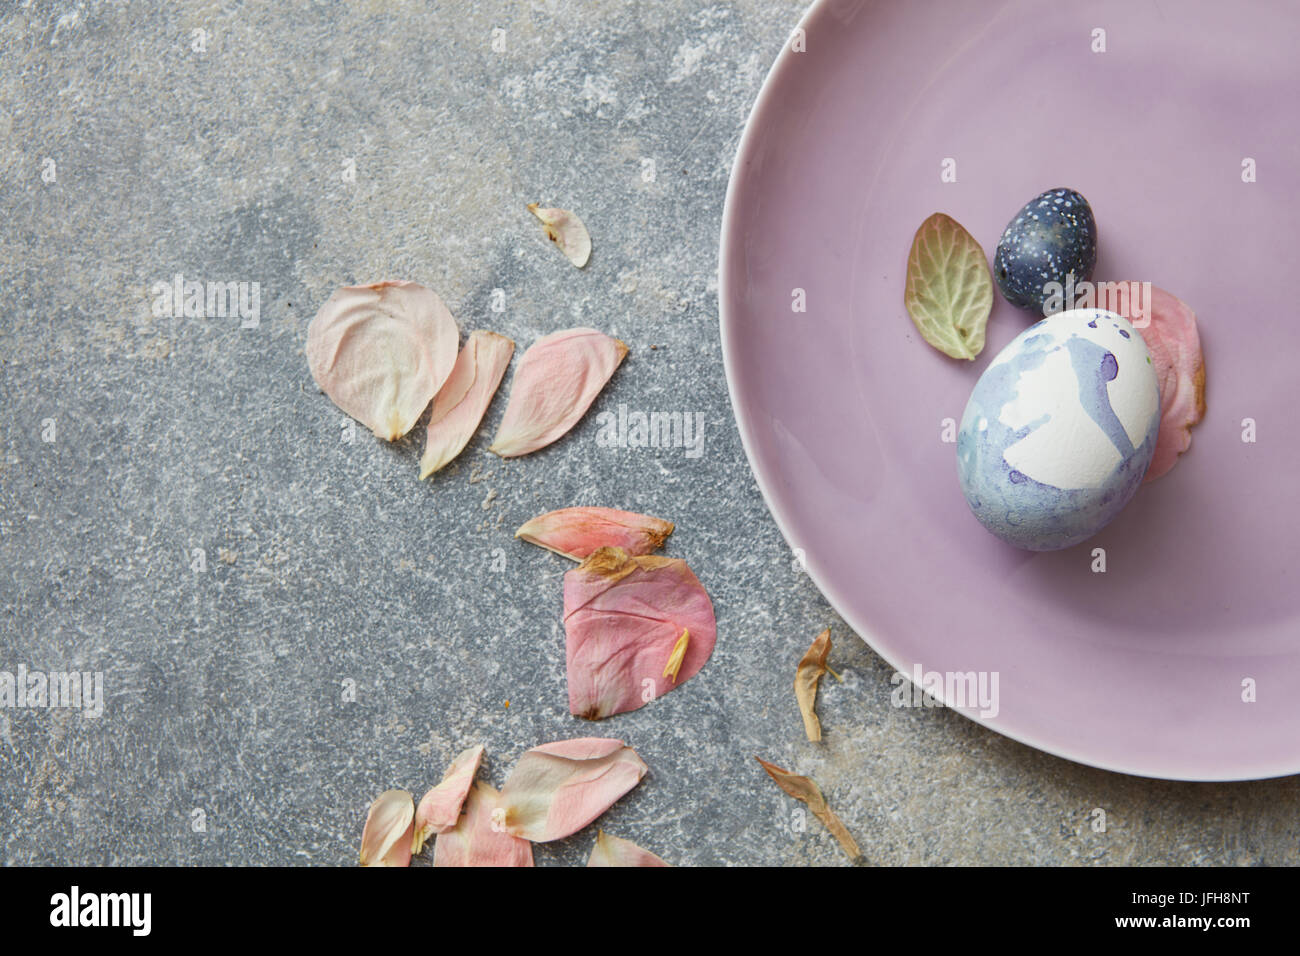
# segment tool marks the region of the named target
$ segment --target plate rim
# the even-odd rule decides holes
[[[767,72],[747,117],[733,157],[721,216],[718,257],[718,311],[722,356],[728,397],[746,461],[768,511],[789,548],[796,549],[790,531],[791,523],[757,464],[753,421],[744,411],[737,392],[735,368],[740,347],[734,329],[737,320],[730,310],[731,288],[728,265],[740,255],[738,234],[739,181],[746,159],[757,144],[762,115],[772,107],[781,72],[790,68],[794,54],[790,41],[796,30],[803,30],[806,38],[809,24],[824,13],[836,0],[812,0],[790,32]],[[1293,758],[1296,764],[1257,772],[1235,772],[1213,773],[1155,769],[1073,752],[1035,738],[1033,734],[1004,728],[997,718],[986,718],[961,707],[954,707],[945,695],[936,695],[946,709],[951,710],[993,732],[1038,751],[1083,766],[1145,779],[1206,783],[1234,783],[1275,779],[1300,774],[1300,753]],[[858,617],[846,611],[847,603],[813,568],[811,559],[805,560],[803,570],[832,609],[867,647],[898,673],[908,674],[891,647]]]

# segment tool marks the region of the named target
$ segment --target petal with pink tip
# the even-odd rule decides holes
[[[508,834],[503,823],[505,816],[500,804],[501,795],[484,781],[475,781],[465,801],[465,812],[455,827],[438,835],[435,843],[433,866],[439,867],[534,867],[531,843]]]
[[[459,821],[461,810],[481,762],[484,751],[483,745],[478,745],[462,751],[453,761],[445,773],[440,783],[425,794],[416,808],[412,852],[418,854],[422,850],[424,842],[432,835],[442,833],[455,827]]]
[[[377,437],[392,441],[409,432],[448,377],[455,362],[459,336],[455,320],[441,299],[430,289],[409,281],[386,281],[364,286],[339,288],[326,302],[309,324],[306,349],[311,374],[320,388],[346,413],[369,427]]]
[[[620,740],[605,738],[579,738],[540,746],[527,751],[516,764],[502,790],[501,803],[505,811],[505,826],[510,834],[536,842],[546,842],[567,837],[589,824],[638,783],[648,769],[635,751]]]
[[[640,847],[631,841],[609,835],[602,830],[598,830],[597,840],[587,863],[587,867],[667,867],[670,865],[656,855]]]
[[[568,687],[571,713],[592,720],[635,709],[680,685],[698,672],[708,660],[716,643],[716,624],[712,604],[702,584],[683,560],[652,555],[632,556],[618,548],[601,548],[565,575],[564,596]],[[679,662],[672,661],[684,631],[690,632]]]
[[[420,464],[420,479],[425,478],[444,467],[460,454],[473,436],[499,386],[514,350],[514,341],[490,331],[476,330],[470,334],[457,359],[451,374],[435,397],[426,432],[426,446]]]
[[[1143,482],[1153,481],[1170,471],[1191,444],[1191,428],[1201,421],[1206,411],[1205,392],[1206,374],[1195,312],[1177,297],[1152,285],[1151,302],[1147,304],[1148,323],[1135,323],[1148,348],[1160,387],[1161,420],[1154,453]],[[1120,302],[1120,312],[1132,321],[1135,304],[1131,297]],[[1120,283],[1140,289],[1141,283]]]
[[[515,536],[577,561],[582,561],[599,548],[605,546],[619,547],[631,555],[648,554],[658,549],[674,529],[674,523],[650,516],[605,507],[573,507],[552,511],[532,518],[516,531]]]
[[[624,343],[593,329],[577,328],[552,333],[539,339],[523,355],[515,373],[503,419],[489,450],[503,457],[515,457],[533,452],[559,439],[580,420],[628,352]]]
[[[411,855],[414,808],[413,798],[408,791],[393,789],[384,792],[373,802],[368,812],[363,831],[360,855],[360,866],[400,867],[409,865]]]

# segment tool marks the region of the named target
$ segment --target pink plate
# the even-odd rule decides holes
[[[1295,306],[1300,184],[1300,72],[1294,52],[1300,6],[1286,2],[855,2],[827,0],[814,6],[771,70],[740,145],[723,217],[720,324],[731,397],[751,466],[781,529],[833,607],[899,671],[997,673],[997,715],[957,708],[1005,735],[1069,759],[1124,772],[1177,779],[1230,780],[1300,773],[1300,315]],[[1017,552],[986,533],[969,512],[956,480],[955,445],[944,441],[944,420],[959,420],[971,389],[989,359],[1032,320],[997,297],[984,351],[973,364],[947,359],[919,338],[902,304],[906,257],[914,230],[931,212],[945,211],[969,228],[990,258],[1004,226],[1028,199],[1057,185],[1076,188],[1090,199],[1100,228],[1097,280],[1146,279],[1184,299],[1198,313],[1208,375],[1208,415],[1193,433],[1192,447],[1170,474],[1142,488],[1120,517],[1089,542],[1058,553]],[[1106,571],[1094,572],[1095,548],[1105,549]]]

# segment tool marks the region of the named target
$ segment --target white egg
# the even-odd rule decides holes
[[[994,358],[974,387],[959,429],[957,448],[959,482],[973,512],[989,531],[1015,546],[1035,551],[1062,549],[1092,536],[1119,513],[1136,492],[1153,454],[1160,420],[1159,385],[1144,341],[1127,319],[1106,310],[1071,310],[1047,318],[1025,330]]]

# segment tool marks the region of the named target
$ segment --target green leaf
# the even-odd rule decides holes
[[[993,287],[985,254],[979,244],[964,227],[945,214],[935,213],[925,220],[916,232],[909,255],[904,303],[919,332],[930,345],[953,358],[973,360],[984,348],[986,325],[993,303]]]

